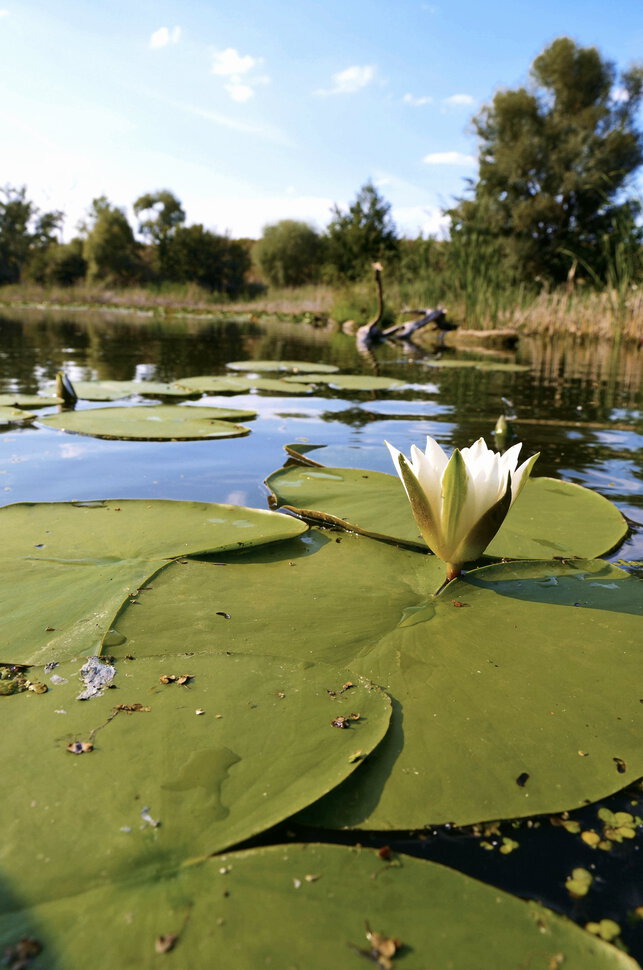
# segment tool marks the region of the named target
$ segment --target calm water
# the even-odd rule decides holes
[[[408,387],[401,393],[317,392],[313,395],[273,396],[261,393],[201,398],[203,404],[248,407],[258,412],[250,437],[215,441],[161,443],[110,441],[52,431],[40,426],[0,428],[0,504],[28,501],[147,497],[229,502],[267,508],[266,476],[283,464],[285,443],[306,442],[328,446],[318,459],[326,463],[392,471],[384,438],[404,451],[430,433],[448,448],[467,445],[483,434],[492,445],[491,431],[503,408],[514,407],[517,439],[524,442],[523,457],[540,450],[536,472],[588,486],[605,495],[619,507],[631,523],[630,537],[608,558],[629,562],[643,559],[643,423],[641,416],[642,350],[522,340],[516,352],[462,351],[460,357],[527,366],[523,372],[430,367],[434,354],[416,357],[386,346],[376,350],[377,373],[402,379]],[[275,324],[267,331],[249,319],[166,321],[80,314],[9,313],[0,315],[0,392],[41,392],[61,368],[74,380],[103,379],[172,381],[180,377],[225,373],[226,361],[248,359],[295,359],[336,363],[346,372],[373,373],[373,364],[360,357],[350,336],[288,324]],[[637,843],[598,854],[558,828],[520,825],[520,851],[507,856],[482,851],[472,835],[441,830],[419,840],[388,835],[381,842],[446,863],[522,895],[536,897],[580,921],[612,917],[624,927],[624,937],[633,954],[643,959],[643,921],[628,924],[627,914],[642,904]],[[575,865],[592,868],[597,878],[588,904],[571,903],[562,881]],[[604,802],[615,810],[636,811],[629,796],[619,795]],[[274,838],[292,838],[292,825],[274,832]],[[438,358],[449,363],[459,357],[447,347]],[[79,407],[107,406],[80,401]]]

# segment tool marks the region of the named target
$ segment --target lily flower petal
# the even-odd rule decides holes
[[[447,564],[448,579],[458,576],[464,563],[479,558],[496,534],[532,471],[538,454],[517,466],[521,444],[516,444],[502,455],[489,449],[481,437],[470,447],[454,451],[450,459],[435,440],[428,436],[425,452],[412,445],[410,460],[386,442],[409,499],[413,513],[421,533],[430,549]]]

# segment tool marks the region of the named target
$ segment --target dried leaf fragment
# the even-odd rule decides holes
[[[139,712],[149,712],[152,708],[148,706],[145,706],[138,702],[132,704],[122,704],[115,707],[112,709],[116,712],[124,712],[128,713]]]
[[[32,938],[23,937],[15,944],[5,947],[4,954],[3,966],[8,967],[8,970],[26,970],[33,959],[41,953],[42,949],[42,945],[36,940]]]
[[[66,750],[71,753],[79,755],[93,751],[93,744],[89,742],[74,741],[67,745]]]
[[[178,936],[174,934],[161,934],[155,941],[155,951],[160,954],[168,953],[174,948],[178,940]]]

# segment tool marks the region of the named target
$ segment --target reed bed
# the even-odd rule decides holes
[[[385,281],[386,322],[390,322],[406,307],[446,306],[450,319],[464,330],[484,330],[512,328],[522,335],[558,336],[569,335],[582,340],[594,338],[643,344],[643,288],[632,285],[599,290],[583,285],[535,294],[524,286],[500,287],[495,279],[471,275],[468,279],[450,284],[430,278],[408,282]],[[271,289],[260,295],[234,302],[190,284],[180,286],[108,288],[84,285],[46,288],[33,284],[0,287],[0,307],[28,307],[42,309],[100,309],[165,317],[197,315],[221,315],[246,313],[259,318],[264,315],[289,317],[318,326],[339,325],[350,318],[360,325],[375,316],[376,295],[372,279],[342,287],[321,284],[289,289]]]

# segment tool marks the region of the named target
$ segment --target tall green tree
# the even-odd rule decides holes
[[[133,208],[138,220],[138,230],[154,249],[154,264],[161,277],[165,277],[167,270],[167,253],[169,241],[176,229],[185,222],[186,215],[180,202],[171,191],[164,189],[141,195],[134,203]]]
[[[333,216],[327,228],[326,243],[326,258],[333,274],[343,280],[357,280],[369,272],[372,262],[379,261],[385,264],[397,260],[399,252],[399,241],[396,227],[391,215],[391,206],[377,191],[370,180],[359,191],[355,200],[344,213],[336,204],[332,210]]]
[[[320,276],[322,253],[322,241],[320,235],[306,222],[287,219],[265,227],[261,238],[255,246],[255,257],[262,272],[270,284],[276,286],[296,286],[315,281]]]
[[[86,234],[83,249],[83,256],[87,263],[87,275],[90,282],[103,281],[118,285],[124,285],[138,281],[143,276],[143,266],[134,234],[123,209],[112,205],[104,195],[93,200],[89,214],[89,224],[83,228]]]
[[[60,229],[64,217],[62,211],[42,212],[26,197],[26,187],[16,188],[5,186],[0,192],[4,198],[0,200],[0,284],[19,282],[29,262],[34,260],[56,242],[56,234]]]
[[[246,274],[251,262],[247,247],[240,241],[215,234],[198,224],[185,227],[179,226],[168,241],[167,258],[167,279],[177,282],[194,282],[208,290],[232,296],[236,296],[244,286]]]
[[[472,198],[463,199],[449,212],[455,231],[471,231],[499,239],[510,269],[521,279],[536,278],[553,283],[564,280],[574,262],[604,276],[606,268],[601,265],[602,236],[625,224],[634,228],[638,201],[625,195],[631,178],[643,160],[643,137],[636,124],[643,91],[643,68],[635,66],[618,77],[615,66],[592,47],[581,47],[565,36],[554,41],[532,64],[530,86],[498,92],[491,103],[483,108],[472,123],[479,138],[479,178],[472,186]]]

